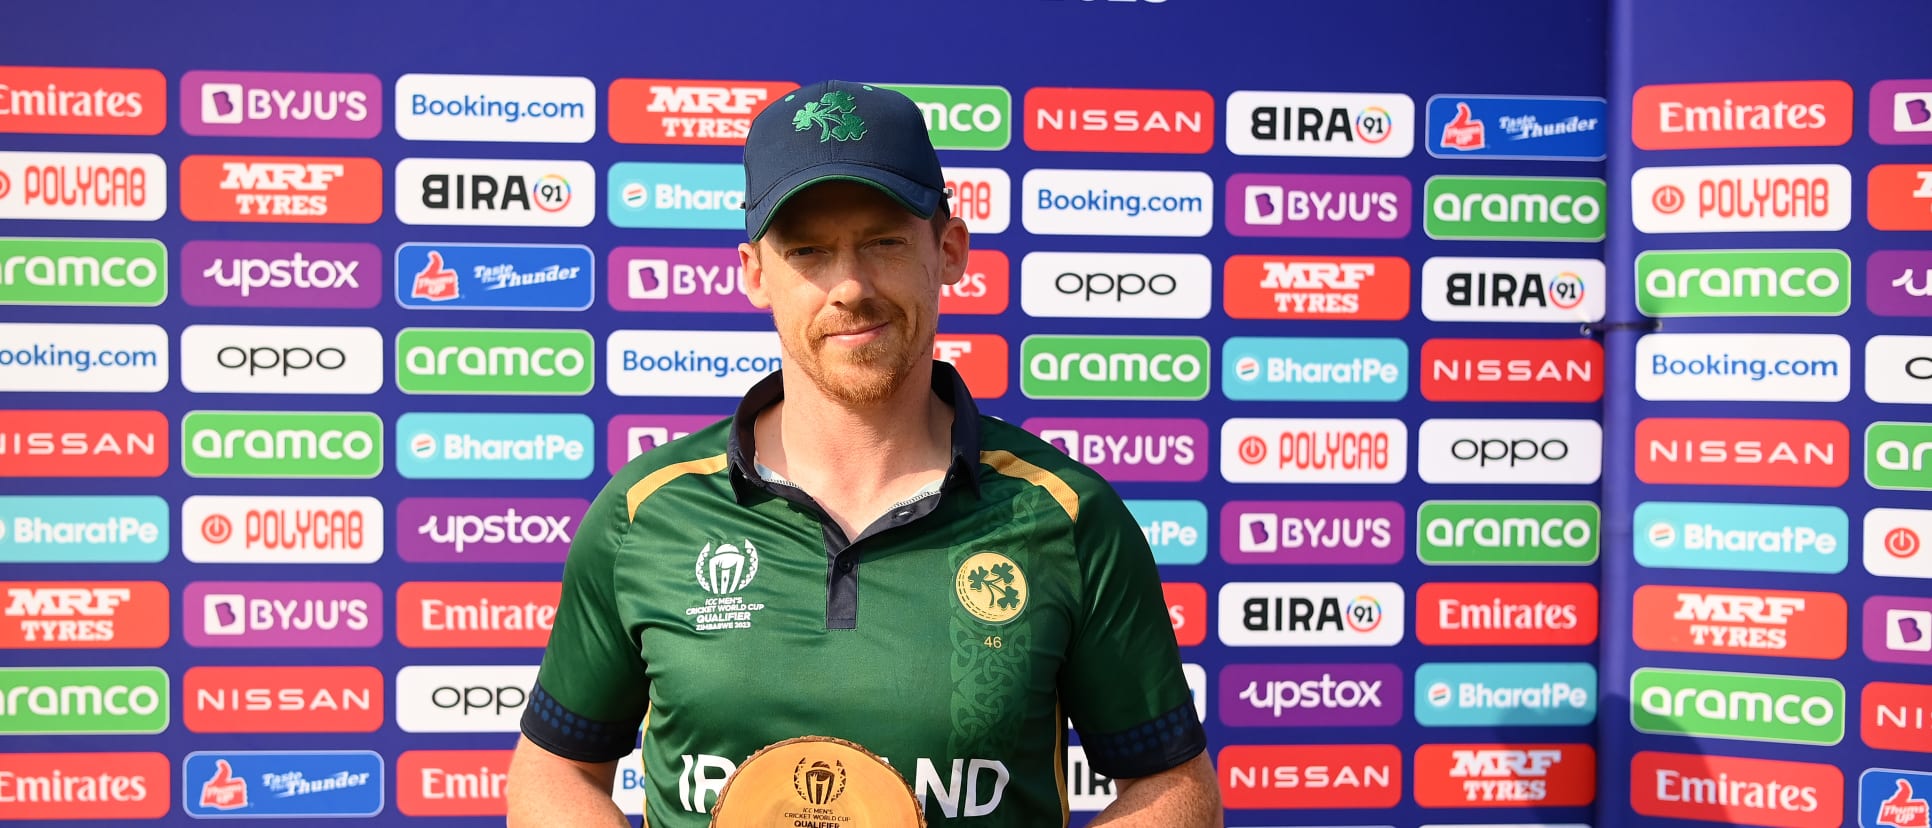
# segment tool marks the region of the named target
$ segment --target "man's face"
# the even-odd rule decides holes
[[[787,368],[800,370],[831,399],[850,406],[871,406],[891,396],[923,361],[931,360],[940,287],[957,282],[964,272],[968,235],[963,222],[953,218],[937,235],[929,221],[917,217],[882,192],[857,182],[835,181],[815,185],[787,201],[759,242],[739,245],[747,290],[754,305],[772,310]]]

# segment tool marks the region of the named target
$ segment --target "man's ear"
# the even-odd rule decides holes
[[[962,279],[967,263],[970,244],[970,233],[965,223],[961,218],[954,216],[949,219],[939,237],[939,244],[942,256],[941,285],[955,285]]]
[[[738,249],[746,293],[753,306],[762,309],[770,309],[771,299],[763,280],[762,263],[757,241],[738,244]]]

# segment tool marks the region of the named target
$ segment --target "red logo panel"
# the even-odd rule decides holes
[[[1385,321],[1402,319],[1409,314],[1411,270],[1407,260],[1400,257],[1356,257],[1334,258],[1249,255],[1232,255],[1223,270],[1223,296],[1227,314],[1238,319],[1351,320]]]
[[[0,104],[0,133],[136,135],[157,135],[164,129],[167,116],[167,84],[162,72],[150,69],[0,66]]]
[[[1842,422],[1815,420],[1648,418],[1639,423],[1636,430],[1636,475],[1643,482],[1656,484],[1726,485],[1800,487],[1836,487],[1844,485],[1849,475],[1851,449],[1848,429]]]
[[[609,88],[609,128],[612,139],[625,144],[695,145],[742,146],[752,119],[773,101],[798,88],[796,83],[782,82],[655,79],[624,79],[615,80]]]
[[[1876,230],[1932,231],[1932,164],[1884,164],[1874,167],[1868,174],[1868,220]]]
[[[385,717],[384,675],[376,668],[364,666],[254,667],[200,667],[190,668],[182,678],[182,713],[188,731],[198,733],[369,733],[380,729]]]
[[[1034,151],[1073,151],[1204,154],[1214,148],[1216,133],[1214,96],[1199,90],[1170,90],[1033,87],[1024,96],[1024,141]]]
[[[1001,251],[974,249],[969,251],[965,272],[960,282],[942,287],[940,309],[942,315],[995,315],[1005,312],[1010,300],[1010,263],[1008,257]]]
[[[151,478],[163,475],[169,466],[169,425],[163,413],[154,411],[0,410],[0,477],[120,477]]]
[[[560,582],[406,582],[396,592],[397,640],[407,648],[453,648],[544,647],[552,628],[561,591]]]
[[[1403,794],[1403,753],[1394,745],[1233,745],[1221,749],[1215,759],[1224,806],[1229,809],[1383,809],[1398,806]]]
[[[1008,391],[1009,375],[1008,344],[1002,336],[991,334],[938,334],[934,342],[934,358],[951,363],[977,399],[990,399],[1002,396]]]
[[[1729,825],[1770,826],[1774,828],[1839,828],[1844,818],[1844,777],[1837,767],[1825,764],[1640,751],[1631,760],[1630,789],[1632,807],[1637,813],[1653,817],[1704,821]]]
[[[168,815],[172,797],[171,760],[161,753],[112,752],[90,753],[0,753],[0,821],[25,820],[126,820],[157,819]],[[27,790],[60,791],[64,794],[50,797],[24,795]]]
[[[190,155],[180,163],[180,211],[190,221],[369,224],[381,217],[385,200],[382,164],[371,158]]]
[[[1430,401],[1473,402],[1596,402],[1603,394],[1604,353],[1600,344],[1590,338],[1563,339],[1430,339],[1421,347],[1421,392]]]
[[[1849,142],[1853,128],[1853,89],[1842,80],[1674,84],[1642,86],[1633,95],[1632,138],[1634,145],[1647,150],[1762,147],[1839,146]]]
[[[475,816],[500,817],[506,814],[505,783],[512,750],[411,750],[397,756],[395,772],[398,811],[407,816]]]
[[[1763,590],[1739,590],[1682,586],[1648,585],[1638,588],[1633,600],[1633,639],[1643,650],[1766,656],[1831,660],[1841,657],[1847,648],[1848,616],[1846,600],[1834,593]]]
[[[1866,684],[1861,694],[1861,738],[1867,746],[1880,749],[1926,753],[1932,753],[1932,685],[1884,682]]]
[[[13,581],[0,583],[0,649],[149,649],[163,646],[170,637],[170,594],[164,583],[148,581],[90,582]]]
[[[1201,644],[1205,639],[1209,623],[1206,591],[1203,585],[1196,583],[1162,583],[1162,589],[1170,621],[1180,646],[1193,646]]]
[[[1590,583],[1435,583],[1422,584],[1416,592],[1416,637],[1428,645],[1586,645],[1595,641],[1598,634],[1598,591]]]
[[[1588,805],[1595,801],[1596,757],[1593,748],[1585,744],[1433,744],[1420,747],[1415,756],[1415,799],[1420,806],[1435,808],[1559,807]]]

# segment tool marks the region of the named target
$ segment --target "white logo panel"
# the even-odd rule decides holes
[[[740,397],[753,384],[781,366],[781,346],[776,332],[673,331],[669,330],[620,330],[611,332],[606,341],[605,363],[609,390],[617,396],[697,396]]]
[[[1399,419],[1297,419],[1231,418],[1223,423],[1220,433],[1220,470],[1224,479],[1236,483],[1398,483],[1406,476],[1408,456],[1408,432]]]
[[[1873,336],[1865,345],[1865,393],[1874,402],[1905,404],[1932,404],[1932,336]]]
[[[1234,91],[1226,102],[1226,145],[1236,155],[1402,158],[1412,154],[1417,128],[1414,99],[1405,94],[1377,94],[1312,92]]]
[[[112,392],[149,393],[164,390],[169,380],[169,340],[166,330],[157,325],[29,324],[0,324],[0,392]]]
[[[1823,231],[1842,230],[1849,224],[1853,194],[1851,173],[1843,165],[1817,164],[1813,165],[1757,165],[1652,167],[1636,170],[1631,181],[1632,221],[1640,232],[1656,234],[1714,232]]]
[[[512,733],[518,731],[528,692],[534,685],[538,671],[537,666],[404,666],[395,676],[396,722],[402,731],[414,733]]]
[[[1477,322],[1564,322],[1585,323],[1601,321],[1605,313],[1606,269],[1601,259],[1434,257],[1425,260],[1422,271],[1422,306],[1425,317],[1434,321]]]
[[[1602,432],[1600,423],[1584,420],[1447,419],[1429,419],[1418,430],[1418,474],[1426,483],[1591,484],[1601,476]]]
[[[1342,646],[1393,646],[1403,641],[1406,622],[1405,592],[1401,585],[1393,582],[1231,582],[1222,587],[1216,600],[1219,637],[1226,646],[1309,647]]]
[[[1035,252],[1024,255],[1021,266],[1021,301],[1025,314],[1036,317],[1201,319],[1206,316],[1212,305],[1213,264],[1201,254],[1146,254]]]
[[[404,224],[431,225],[584,227],[596,216],[598,194],[594,169],[586,161],[420,158],[404,158],[395,167],[395,217]]]
[[[194,563],[355,564],[375,562],[382,557],[385,541],[384,512],[380,501],[373,497],[264,497],[196,495],[182,501],[181,546],[185,558]]]
[[[1656,334],[1646,335],[1638,341],[1635,388],[1643,399],[1663,401],[1709,401],[1726,400],[1828,402],[1844,400],[1850,391],[1851,351],[1848,340],[1836,334]]]
[[[1877,508],[1866,512],[1863,527],[1863,560],[1866,570],[1872,574],[1885,577],[1932,579],[1932,511],[1888,508]]]
[[[1185,171],[1034,169],[1024,173],[1021,190],[1023,227],[1030,233],[1048,235],[1160,236],[1201,237],[1211,231],[1214,218],[1214,182],[1206,172]]]
[[[594,83],[585,77],[407,74],[396,79],[394,125],[398,136],[411,141],[464,141],[585,143],[595,136],[599,122],[597,112],[598,89]]]
[[[1012,194],[1010,175],[1001,168],[949,167],[942,170],[946,185],[951,191],[949,203],[953,215],[963,220],[973,236],[1003,233],[1010,226]]]
[[[374,328],[192,325],[182,330],[182,386],[195,393],[321,394],[374,394],[382,388],[385,372],[382,334]]]

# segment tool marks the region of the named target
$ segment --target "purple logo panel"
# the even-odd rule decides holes
[[[1344,238],[1405,238],[1411,231],[1413,185],[1407,177],[1392,175],[1319,175],[1237,174],[1230,177],[1226,186],[1225,214],[1230,234],[1241,236]]]
[[[1406,513],[1400,503],[1383,501],[1355,502],[1305,501],[1228,501],[1220,512],[1221,557],[1234,564],[1391,564],[1402,560],[1406,549]]]
[[[622,311],[665,312],[762,313],[767,312],[752,305],[744,290],[743,275],[738,252],[732,248],[619,247],[610,252],[608,260],[608,295],[613,308]]]
[[[182,76],[180,98],[182,131],[195,136],[227,136],[361,139],[374,137],[382,131],[383,81],[371,74],[337,73],[189,71]]]
[[[1913,79],[1909,80],[1886,80],[1875,83],[1871,91],[1869,129],[1873,141],[1880,144],[1932,144],[1932,79]]]
[[[1922,598],[1880,595],[1867,599],[1863,611],[1863,648],[1867,657],[1874,661],[1923,665],[1932,665],[1932,598]]]
[[[1932,251],[1881,250],[1873,252],[1866,263],[1867,285],[1866,292],[1868,307],[1875,315],[1921,317],[1932,316]]]
[[[619,415],[611,419],[608,426],[608,471],[614,474],[631,460],[657,447],[716,423],[730,415]]]
[[[1032,418],[1024,421],[1021,426],[1112,482],[1192,482],[1204,479],[1208,468],[1208,431],[1205,423],[1197,419],[1163,418]]]
[[[192,647],[308,648],[373,647],[381,642],[384,630],[383,593],[379,585],[367,582],[192,582],[183,593],[183,622],[185,638]]]
[[[1318,727],[1387,726],[1400,722],[1407,702],[1402,668],[1392,664],[1230,664],[1219,673],[1218,709],[1223,724],[1238,727],[1314,726]]]
[[[305,242],[247,242],[191,241],[182,247],[179,280],[186,303],[202,307],[324,308],[371,308],[383,298],[383,256],[375,245],[363,243]]]
[[[398,553],[405,561],[427,563],[554,563],[564,561],[578,525],[591,503],[579,498],[406,498],[398,505],[396,523]]]

